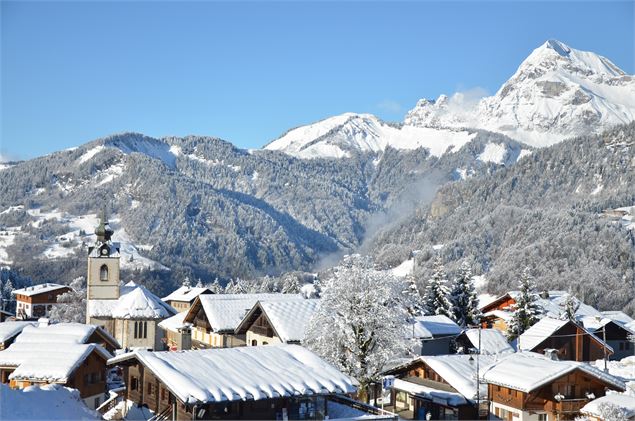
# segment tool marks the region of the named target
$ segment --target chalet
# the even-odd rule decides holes
[[[258,301],[246,315],[235,330],[236,335],[246,335],[246,345],[251,346],[285,343],[291,343],[300,344],[304,339],[308,323],[319,305],[320,299],[293,299],[287,300]]]
[[[467,329],[458,336],[456,340],[458,348],[462,348],[464,353],[469,353],[469,349],[475,349],[479,353],[483,355],[499,355],[514,352],[514,349],[507,340],[505,336],[498,330],[494,329]]]
[[[503,332],[507,332],[507,325],[512,316],[513,311],[515,307],[519,291],[510,291],[481,307],[483,328],[494,328]],[[543,291],[537,297],[537,305],[541,308],[543,317],[561,318],[565,312],[566,303],[570,295],[567,291]],[[588,316],[602,316],[602,313],[596,309],[574,298],[577,308],[575,314],[577,318]]]
[[[106,362],[113,355],[100,344],[88,341],[102,342],[104,338],[100,335],[97,327],[71,323],[61,323],[56,325],[26,326],[11,345],[0,353],[0,382],[7,383],[13,388],[24,388],[32,385],[57,384],[78,389],[81,398],[89,408],[96,408],[106,399]]]
[[[456,355],[422,356],[385,372],[395,376],[394,385],[391,391],[391,399],[389,409],[396,413],[403,419],[427,419],[427,415],[434,419],[462,419],[469,420],[478,418],[477,400],[484,404],[487,394],[487,388],[485,384],[479,385],[479,393],[477,398],[477,366],[483,367],[495,361],[495,356],[481,355],[477,364],[476,356],[457,354]]]
[[[62,294],[73,290],[68,286],[51,283],[46,283],[15,290],[10,293],[15,296],[16,302],[16,318],[23,320],[36,319],[43,317],[47,317],[53,305],[57,303],[57,297]]]
[[[453,353],[455,349],[455,340],[457,336],[461,334],[462,330],[457,324],[448,317],[443,315],[435,315],[433,316],[421,316],[414,318],[413,322],[406,327],[406,332],[407,338],[413,338],[420,343],[415,350],[419,355],[440,355]]]
[[[14,314],[4,310],[0,310],[0,322],[3,322],[15,319],[15,315]]]
[[[183,351],[179,352],[151,352],[139,350],[112,358],[108,363],[123,367],[126,384],[126,400],[147,407],[159,419],[189,420],[199,419],[324,419],[328,414],[328,401],[332,396],[355,393],[354,381],[311,352],[297,345],[280,345],[276,346]]]
[[[191,325],[191,340],[193,349],[221,348],[227,348],[246,345],[246,334],[236,334],[235,330],[242,321],[244,317],[254,306],[258,301],[273,300],[295,300],[304,299],[298,294],[220,294],[198,295],[183,321]]]
[[[8,321],[0,323],[0,351],[6,349],[15,339],[22,331],[26,327],[35,324],[35,322],[21,321]]]
[[[620,320],[626,320],[618,314],[613,313],[608,315],[610,317],[590,316],[581,317],[578,322],[584,326],[588,331],[593,333],[604,341],[612,348],[613,352],[611,358],[617,360],[633,355],[634,351],[631,339],[635,334],[635,331]],[[610,318],[612,315],[615,319]]]
[[[88,258],[87,287],[87,300],[86,323],[103,326],[124,348],[141,347],[152,349],[163,349],[165,345],[163,339],[163,330],[158,328],[158,323],[177,313],[174,309],[144,287],[136,285],[133,281],[120,287],[120,253],[119,244],[111,240],[114,232],[103,214],[99,226],[94,230],[97,237],[95,244],[89,248]]]
[[[181,287],[162,299],[165,302],[179,312],[187,312],[190,308],[196,298],[197,297],[202,294],[210,294],[214,293],[210,289],[202,287],[191,287],[188,280],[186,279]]]
[[[183,321],[187,313],[185,312],[180,312],[175,315],[161,321],[158,325],[164,332],[163,336],[168,350],[174,351],[181,350],[187,350],[191,349],[191,325]]]
[[[490,402],[490,412],[495,419],[511,421],[520,420],[552,421],[574,419],[589,401],[605,395],[607,388],[622,392],[627,388],[621,380],[588,364],[574,361],[558,361],[536,353],[528,352],[519,352],[505,357],[481,370],[481,380],[488,385],[488,398]]]
[[[577,361],[593,361],[604,358],[605,352],[607,356],[613,353],[613,349],[581,324],[573,321],[544,317],[518,337],[517,346],[519,350],[543,353],[547,350],[556,350],[559,359]]]
[[[614,421],[617,417],[621,420],[627,420],[631,421],[635,420],[635,397],[625,394],[611,393],[597,399],[595,399],[586,404],[580,411],[584,417],[591,421]],[[622,417],[616,416],[615,412],[611,413],[611,409],[613,411],[618,410]]]

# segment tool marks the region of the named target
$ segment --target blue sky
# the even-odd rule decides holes
[[[532,50],[553,37],[573,47],[605,55],[629,74],[635,73],[634,42],[634,9],[632,1],[500,2],[264,2],[65,2],[1,1],[1,122],[0,156],[21,160],[77,145],[115,132],[134,131],[154,136],[199,134],[222,137],[241,147],[259,147],[293,127],[347,111],[374,113],[390,121],[400,121],[417,100],[479,87],[493,94]]]

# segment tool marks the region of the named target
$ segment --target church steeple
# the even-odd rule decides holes
[[[110,229],[109,223],[106,217],[105,209],[103,209],[101,213],[100,221],[99,225],[95,228],[95,233],[97,236],[97,243],[106,243],[111,241],[111,238],[114,233],[111,227]]]

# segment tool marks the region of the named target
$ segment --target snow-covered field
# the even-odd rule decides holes
[[[38,208],[26,210],[28,214],[35,219],[29,224],[34,228],[41,228],[47,221],[54,220],[68,225],[69,231],[49,240],[49,245],[42,254],[43,259],[54,259],[65,258],[82,252],[82,245],[92,244],[96,239],[94,232],[95,227],[99,224],[99,217],[95,214],[74,216],[58,210],[46,211]],[[155,261],[143,256],[140,251],[148,251],[152,249],[152,245],[135,244],[126,231],[120,224],[120,219],[115,214],[110,220],[110,225],[115,231],[113,241],[120,243],[121,259],[121,266],[125,269],[167,269],[166,267]],[[21,234],[21,227],[9,227],[0,231],[0,264],[12,264],[6,249],[14,243],[17,236]],[[22,209],[22,205],[9,207],[1,212],[5,213]]]

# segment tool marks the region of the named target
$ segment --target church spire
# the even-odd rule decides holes
[[[100,220],[99,224],[95,230],[95,234],[97,235],[97,241],[103,243],[109,242],[114,232],[110,227],[106,215],[105,207],[101,213]]]

